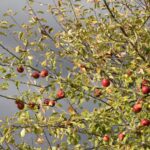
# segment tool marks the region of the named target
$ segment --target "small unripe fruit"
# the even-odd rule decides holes
[[[132,109],[133,112],[137,113],[141,111],[142,109],[142,105],[140,104],[135,104]]]
[[[143,126],[149,126],[150,124],[150,120],[146,119],[142,119],[140,123],[142,127]]]
[[[20,73],[24,72],[24,67],[23,66],[19,66],[18,68],[17,66],[17,71]]]
[[[108,142],[109,142],[110,139],[108,135],[106,135],[103,137],[103,141]]]
[[[110,81],[107,79],[103,79],[101,83],[103,87],[108,87],[110,85]]]
[[[118,136],[118,139],[121,141],[124,139],[125,135],[124,133],[120,133]]]
[[[48,70],[44,69],[40,72],[40,76],[44,78],[44,77],[48,76]]]
[[[142,87],[142,93],[144,94],[148,94],[150,91],[150,87],[145,85],[143,86]]]
[[[98,97],[103,94],[101,93],[100,89],[96,88],[94,91],[94,96],[96,97]]]
[[[65,97],[65,92],[61,89],[59,89],[57,93],[57,98],[60,98],[58,99],[63,98]]]
[[[32,77],[36,79],[40,77],[40,75],[38,71],[36,71],[32,73]]]

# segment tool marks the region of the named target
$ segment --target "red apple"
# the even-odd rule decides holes
[[[135,104],[132,109],[133,111],[133,112],[137,113],[141,111],[142,109],[142,105],[140,104]]]
[[[17,66],[17,71],[20,73],[24,72],[24,67],[23,66],[19,66],[18,68]]]
[[[103,137],[103,141],[108,142],[109,142],[110,139],[108,135],[106,135]]]
[[[48,75],[48,70],[44,69],[40,72],[40,76],[43,77],[49,76]]]
[[[34,102],[30,102],[29,101],[28,106],[30,109],[34,109],[34,108],[36,104]]]
[[[103,79],[101,83],[103,87],[107,87],[111,84],[110,83],[109,79]]]
[[[59,89],[57,93],[57,98],[60,98],[58,99],[63,98],[65,97],[65,92],[61,89]]]
[[[124,133],[119,133],[118,138],[121,142],[124,138],[125,136],[125,134]]]
[[[54,107],[56,103],[55,100],[50,100],[49,102],[49,106]]]
[[[36,71],[32,73],[32,77],[36,79],[39,78],[40,75],[38,71]]]
[[[100,89],[96,88],[95,88],[94,92],[94,96],[97,97],[98,97],[103,94],[101,92]]]
[[[23,102],[19,100],[20,101],[16,101],[17,107],[19,110],[23,110],[24,108],[24,102]]]
[[[45,105],[49,106],[49,102],[50,100],[49,99],[45,99],[44,102]]]
[[[149,126],[150,124],[150,120],[146,119],[142,119],[140,123],[142,127],[143,126]]]
[[[145,85],[143,86],[142,87],[142,93],[144,94],[148,94],[150,91],[150,87]]]

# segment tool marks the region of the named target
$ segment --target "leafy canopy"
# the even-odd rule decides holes
[[[149,82],[150,72],[150,32],[149,28],[150,8],[150,0],[58,0],[51,3],[38,2],[33,0],[29,0],[22,10],[27,16],[27,21],[23,23],[18,22],[16,17],[19,12],[15,12],[10,9],[3,14],[3,18],[0,22],[0,34],[1,38],[0,47],[0,81],[1,99],[14,101],[14,106],[19,109],[14,115],[1,121],[0,132],[1,132],[0,143],[2,149],[34,149],[40,150],[44,146],[45,149],[74,149],[78,150],[99,149],[111,149],[134,150],[138,149],[145,150],[150,148],[150,118],[149,114],[150,108],[149,100],[150,86]],[[16,43],[11,46],[6,44],[5,40],[10,40],[10,37]],[[53,19],[58,29],[51,23]],[[25,140],[28,136],[34,141]],[[12,88],[16,91],[15,93],[9,92]],[[48,72],[41,73],[43,69]],[[36,10],[34,6],[38,6]]]

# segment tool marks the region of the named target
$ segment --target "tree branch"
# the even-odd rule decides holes
[[[104,3],[111,16],[114,20],[116,23],[121,24],[119,22],[114,15],[111,10],[109,6],[106,1],[107,0],[103,0]],[[140,54],[136,46],[135,44],[134,46],[134,43],[130,41],[129,42],[135,50],[137,54],[141,57],[142,60],[146,62],[146,60],[144,56]],[[120,26],[120,29],[125,37],[128,38],[130,37],[128,35],[122,26]]]

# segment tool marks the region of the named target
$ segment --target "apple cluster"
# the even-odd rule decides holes
[[[36,79],[39,79],[37,78],[42,77],[43,78],[48,76],[48,70],[44,69],[39,73],[38,71],[34,71],[31,76]]]
[[[148,80],[144,79],[141,84],[142,93],[144,94],[148,94],[150,91],[150,87],[148,86],[149,82]],[[139,100],[132,108],[132,110],[134,113],[138,113],[142,110],[142,106],[143,100]],[[150,120],[146,119],[142,119],[140,122],[140,125],[143,126],[149,126],[150,124]],[[109,79],[104,79],[101,81],[101,85],[104,87],[108,87],[110,84],[110,83]],[[101,96],[102,94],[101,90],[98,88],[97,87],[94,91],[94,96],[97,97]],[[121,142],[124,138],[125,136],[125,133],[120,133],[118,134],[118,138]],[[103,140],[105,142],[109,142],[110,138],[108,135],[104,135]],[[128,76],[129,76],[133,73],[131,72],[132,71],[128,72]]]
[[[125,133],[121,132],[123,133],[119,133],[118,136],[118,140],[123,141],[123,140],[125,137]],[[105,142],[109,142],[110,140],[110,136],[108,135],[104,135],[103,138],[104,143]]]
[[[26,102],[20,100],[16,100],[15,103],[16,103],[17,107],[19,110],[23,110],[25,106],[25,104],[29,107],[27,108],[34,109],[35,109],[35,107],[38,109],[40,109],[40,105],[33,102],[26,103]]]
[[[40,77],[44,78],[48,76],[48,74],[49,74],[47,69],[43,69],[41,72],[35,71],[33,72],[31,76],[36,79],[38,79]],[[24,71],[24,67],[23,66],[19,66],[18,68],[17,66],[17,70],[19,73],[23,73]]]
[[[65,92],[61,89],[60,89],[57,91],[56,98],[55,100],[45,99],[44,98],[44,102],[43,102],[45,106],[49,106],[54,107],[56,103],[56,101],[60,99],[65,98]],[[25,102],[20,100],[16,100],[15,102],[17,106],[17,107],[19,110],[23,110],[25,106],[26,103],[28,105],[28,108],[33,109],[35,109],[36,106],[38,110],[39,108],[40,110],[40,105],[35,103],[36,102],[33,102],[25,103]]]

